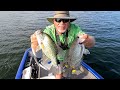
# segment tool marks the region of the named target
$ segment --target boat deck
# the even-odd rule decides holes
[[[51,72],[48,70],[46,70],[41,67],[40,66],[40,70],[37,64],[34,62],[38,60],[34,60],[32,55],[31,52],[31,48],[30,48],[25,51],[27,52],[25,52],[19,67],[15,78],[17,79],[26,79],[26,78],[28,79],[55,79],[54,75],[51,75]],[[71,77],[69,78],[66,77],[62,79],[105,79],[100,75],[88,65],[84,62],[82,60],[80,68],[81,73],[79,75],[71,74]],[[32,68],[31,71],[30,70],[30,69],[27,71],[25,71],[27,67],[28,69],[31,65]],[[32,64],[34,65],[29,64],[31,63],[31,59],[33,61]],[[25,76],[23,75],[27,75],[27,77],[25,78],[22,78]],[[26,73],[26,72],[32,72],[28,74],[26,74]],[[64,74],[63,72],[63,76],[65,76]],[[31,58],[32,56],[32,59]]]
[[[79,75],[71,74],[71,77],[70,78],[64,77],[62,78],[67,79],[96,79],[96,77],[90,72],[85,68],[82,66],[80,68],[81,72],[82,71]],[[40,68],[40,77],[43,77],[48,76],[49,73],[50,72],[42,68]]]

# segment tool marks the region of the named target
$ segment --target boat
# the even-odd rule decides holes
[[[55,79],[55,76],[51,73],[48,71],[50,70],[49,67],[51,66],[50,61],[45,62],[47,63],[41,64],[40,61],[42,57],[41,58],[37,58],[33,57],[32,50],[33,49],[29,48],[27,49],[26,49],[22,58],[21,62],[19,66],[16,74],[15,79]],[[80,66],[80,69],[82,73],[79,73],[81,74],[75,76],[74,74],[73,77],[75,77],[71,79],[104,79],[103,77],[92,68],[86,63],[85,63],[83,59]],[[66,79],[68,78],[64,78],[62,79]]]

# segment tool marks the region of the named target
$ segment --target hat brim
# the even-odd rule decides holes
[[[76,20],[76,18],[72,17],[61,17],[61,19],[70,19],[70,22],[72,22]],[[51,23],[53,23],[53,19],[56,19],[53,17],[48,17],[47,20]]]

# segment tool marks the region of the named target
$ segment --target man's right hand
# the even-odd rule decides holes
[[[38,42],[35,34],[36,33],[32,34],[30,38],[31,40],[31,47],[34,52],[36,52],[38,46]]]

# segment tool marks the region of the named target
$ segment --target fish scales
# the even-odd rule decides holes
[[[49,35],[45,33],[40,30],[37,30],[36,33],[37,39],[41,49],[42,49],[42,52],[51,60],[53,65],[56,66],[57,66],[57,51],[55,43],[53,41]]]

